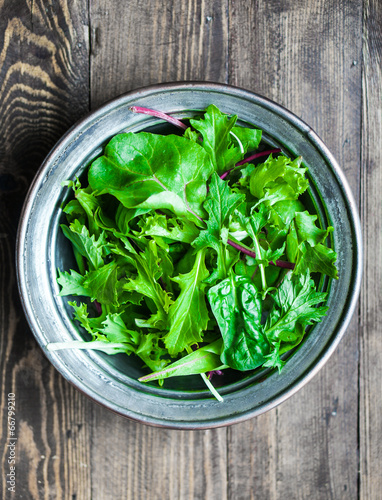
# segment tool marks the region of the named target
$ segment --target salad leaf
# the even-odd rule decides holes
[[[121,134],[114,137],[105,148],[105,154],[93,162],[89,171],[89,181],[91,188],[100,194],[109,193],[116,197],[126,208],[132,208],[169,209],[179,216],[190,218],[193,213],[194,217],[203,217],[202,204],[207,194],[206,183],[213,170],[213,166],[206,151],[198,144],[183,137],[173,135],[163,136],[142,132],[138,134],[131,133]]]
[[[224,348],[221,355],[222,362],[232,368],[242,371],[254,369],[263,364],[269,351],[269,345],[261,324],[262,307],[260,294],[248,277],[232,275],[228,278],[223,280],[208,291],[208,297],[211,307],[220,329],[224,344]]]
[[[326,312],[328,308],[325,306],[314,307],[325,301],[326,293],[316,291],[314,281],[310,278],[309,271],[304,274],[297,276],[291,273],[287,274],[282,283],[273,296],[274,305],[267,319],[265,327],[265,333],[270,344],[280,340],[286,342],[296,342],[296,337],[299,338],[299,331],[295,329],[299,326],[304,327],[320,320]]]
[[[238,143],[234,141],[233,137],[230,133],[236,122],[237,118],[236,116],[229,118],[224,114],[214,105],[210,105],[206,110],[203,118],[195,119],[190,119],[190,123],[192,127],[202,134],[203,139],[202,146],[208,152],[215,169],[219,173],[233,166],[242,158],[243,154]]]
[[[244,196],[232,192],[229,187],[226,181],[221,180],[215,172],[211,177],[208,196],[203,206],[209,215],[207,222],[207,229],[200,231],[199,235],[192,243],[195,248],[198,249],[209,247],[213,248],[217,253],[217,268],[213,276],[214,280],[225,278],[228,272],[227,263],[226,249],[228,237],[230,218],[237,206],[244,200]]]
[[[301,167],[302,158],[298,158],[293,161],[284,156],[279,156],[274,159],[271,154],[268,159],[262,164],[257,166],[252,172],[250,176],[250,191],[252,195],[258,198],[258,202],[267,202],[270,206],[280,201],[295,200],[308,188],[309,183],[305,176],[306,168]]]
[[[61,228],[64,234],[71,242],[76,250],[84,257],[88,260],[90,269],[97,269],[104,265],[103,255],[103,247],[105,243],[104,233],[97,239],[96,239],[95,235],[90,236],[88,228],[82,224],[77,219],[68,226],[62,224]]]
[[[199,234],[199,229],[192,222],[187,219],[181,220],[175,217],[169,217],[162,213],[157,213],[141,217],[139,224],[142,235],[158,236],[172,240],[188,243],[192,243]]]
[[[202,332],[207,328],[208,318],[208,311],[206,305],[204,290],[207,285],[202,282],[208,277],[209,273],[205,265],[205,254],[203,250],[198,250],[193,268],[188,274],[178,276],[171,279],[179,284],[181,291],[178,297],[168,312],[170,326],[169,331],[164,338],[165,345],[170,355],[174,355],[180,353],[193,344],[202,341]]]
[[[61,287],[60,296],[72,295],[85,296],[90,297],[91,295],[86,287],[83,286],[84,281],[85,277],[73,270],[70,270],[70,272],[62,272],[58,269],[58,274],[57,281]]]
[[[175,376],[181,376],[199,374],[215,370],[221,370],[228,367],[220,361],[220,355],[222,347],[222,340],[219,339],[214,342],[200,348],[193,352],[170,364],[164,369],[139,378],[140,382],[145,382],[157,380]]]
[[[90,271],[85,275],[85,279],[83,283],[84,287],[88,290],[92,300],[96,300],[100,303],[107,305],[119,303],[116,289],[117,283],[117,265],[114,261],[94,271]]]

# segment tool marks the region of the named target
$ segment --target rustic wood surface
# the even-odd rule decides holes
[[[381,260],[382,122],[382,4],[376,0],[287,0],[167,0],[128,0],[0,0],[0,285],[1,457],[0,498],[37,499],[222,500],[347,499],[377,500],[382,498],[382,421]],[[360,208],[365,246],[364,282],[359,307],[339,347],[319,374],[305,387],[281,406],[259,417],[227,428],[195,432],[163,430],[128,421],[98,406],[71,387],[46,360],[28,328],[18,296],[14,265],[15,238],[19,215],[28,186],[45,155],[63,133],[85,113],[118,94],[147,84],[183,80],[206,80],[237,85],[259,93],[286,106],[311,125],[333,152],[346,174]],[[7,492],[7,394],[16,393],[16,493]]]

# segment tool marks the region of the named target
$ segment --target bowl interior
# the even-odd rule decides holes
[[[99,351],[89,352],[89,354],[108,369],[119,372],[123,375],[134,380],[150,372],[143,364],[139,357],[133,354],[129,356],[125,354],[108,355]],[[240,372],[236,370],[226,369],[223,375],[215,377],[213,383],[218,388],[223,388],[227,391],[236,390],[245,384],[254,382],[265,378],[271,370],[264,368],[260,368],[247,372]],[[54,262],[61,271],[72,269],[77,270],[77,266],[70,243],[65,237],[59,226],[66,223],[65,213],[61,212],[59,223],[51,229],[56,232],[55,241]],[[173,391],[187,391],[192,393],[199,392],[199,397],[211,397],[202,379],[199,375],[184,377],[172,377],[164,381],[164,388]],[[325,202],[321,197],[319,192],[315,187],[310,176],[311,187],[300,198],[309,213],[318,215],[318,224],[325,229],[329,226],[325,213]],[[138,127],[132,129],[128,128],[122,129],[119,133],[144,130],[148,132],[164,135],[171,134],[181,134],[175,127],[162,122],[142,129]],[[68,303],[72,301],[81,302],[87,302],[92,310],[89,299],[74,296],[60,297],[55,295],[59,308],[64,310],[69,320],[73,319],[73,310]],[[293,159],[293,155],[274,138],[268,136],[264,136],[259,147],[259,151],[274,148],[281,148],[285,154]],[[84,188],[87,184],[87,171],[90,162],[85,162],[70,180],[74,180],[79,177]],[[316,276],[318,286],[320,291],[327,291],[329,286],[329,278]],[[90,335],[76,321],[74,325],[81,339],[90,340]],[[63,188],[61,206],[62,207],[72,198],[70,190]],[[160,396],[163,390],[156,382],[146,384]],[[107,142],[103,146],[92,153],[92,157],[98,157],[102,153]],[[194,117],[202,114],[197,110],[188,110],[187,115]],[[300,346],[283,355],[283,359],[291,357]],[[309,335],[313,335],[314,325],[305,336],[301,346]],[[238,124],[242,126],[256,126],[256,124],[246,124],[239,120]],[[261,163],[265,158],[261,158],[257,163]],[[329,245],[333,246],[333,242],[328,241]],[[53,274],[51,280],[56,279]]]

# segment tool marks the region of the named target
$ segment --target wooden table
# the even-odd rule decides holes
[[[1,498],[40,499],[222,500],[275,499],[357,499],[370,500],[382,498],[382,382],[381,300],[382,78],[382,3],[375,0],[284,0],[190,0],[144,1],[132,0],[0,0],[0,182],[1,446],[2,454]],[[329,147],[344,170],[360,208],[365,246],[365,270],[360,305],[339,347],[324,368],[307,386],[278,408],[245,423],[221,429],[194,432],[163,430],[128,421],[98,406],[71,387],[47,361],[29,330],[18,297],[14,266],[15,241],[18,218],[28,186],[49,149],[76,120],[105,101],[126,91],[152,83],[183,80],[205,80],[237,85],[269,97],[290,109],[313,127]],[[5,474],[9,472],[7,440],[7,394],[16,394],[16,494],[8,493]]]

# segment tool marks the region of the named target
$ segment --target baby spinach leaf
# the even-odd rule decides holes
[[[109,193],[116,197],[126,208],[132,208],[169,209],[178,215],[190,218],[193,213],[195,218],[205,216],[202,205],[207,193],[206,182],[214,169],[209,156],[201,145],[182,137],[173,135],[163,136],[142,132],[138,134],[131,133],[121,134],[114,137],[106,147],[104,155],[94,161],[89,170],[89,185],[100,194]]]
[[[209,290],[207,295],[213,312],[218,324],[223,338],[224,346],[221,356],[222,362],[232,368],[242,371],[254,369],[263,364],[269,351],[269,344],[264,334],[261,319],[262,310],[261,301],[261,295],[248,277],[232,275],[228,278],[221,281]]]

